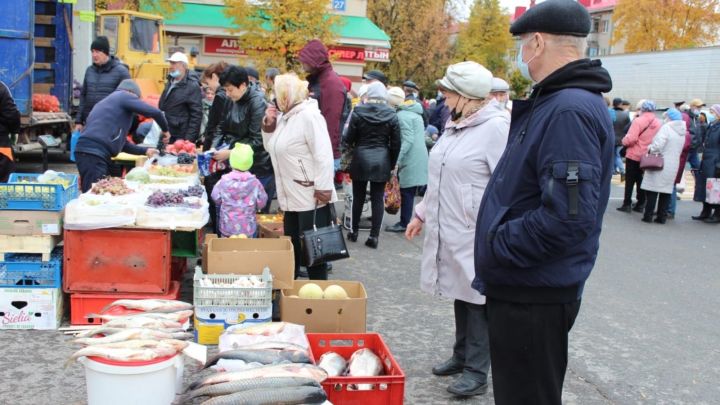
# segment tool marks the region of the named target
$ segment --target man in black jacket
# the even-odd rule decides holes
[[[622,108],[622,98],[614,98],[612,104],[612,110],[614,113],[610,115],[613,120],[613,124],[615,139],[615,160],[614,171],[621,174],[621,182],[625,181],[625,169],[620,152],[623,146],[622,144],[622,140],[625,135],[630,124],[630,118],[628,112]]]
[[[12,152],[10,148],[11,144],[10,139],[10,135],[19,131],[20,125],[20,113],[15,103],[9,88],[0,80],[0,182],[6,182],[9,176],[14,170],[14,163],[12,159]]]
[[[170,132],[172,134],[171,143],[178,139],[183,139],[193,142],[199,137],[203,115],[202,108],[202,91],[197,77],[189,72],[187,56],[181,52],[175,52],[168,60],[170,64],[170,70],[168,81],[159,101],[159,108],[164,112],[169,124]]]
[[[126,79],[130,79],[130,75],[126,66],[113,56],[110,55],[110,48],[108,39],[103,36],[99,36],[92,42],[91,46],[92,58],[93,64],[86,69],[80,99],[79,111],[75,119],[76,125],[76,130],[82,130],[93,107],[100,101],[116,90],[119,84]]]

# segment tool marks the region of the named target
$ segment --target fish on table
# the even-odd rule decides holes
[[[97,327],[81,331],[75,334],[75,338],[94,337],[92,336],[102,335],[106,336],[118,333],[126,330],[129,328],[124,328],[108,327],[104,325],[98,325]],[[170,328],[160,329],[144,328],[146,329],[173,334],[176,333],[185,332],[185,330],[181,328]]]
[[[217,373],[196,381],[189,386],[188,390],[192,390],[209,385],[242,380],[258,378],[275,377],[304,377],[313,379],[320,383],[328,377],[327,372],[316,366],[309,364],[281,364],[279,365],[270,365],[242,371]]]
[[[271,389],[256,389],[238,392],[233,394],[215,397],[202,403],[204,405],[239,405],[243,404],[264,405],[272,405],[281,404],[285,405],[308,404],[319,404],[327,401],[327,395],[322,387],[308,386],[296,386]]]
[[[318,366],[326,371],[330,377],[339,376],[343,374],[347,368],[347,361],[340,355],[334,352],[330,351],[323,354],[319,359]]]
[[[258,349],[291,350],[302,352],[307,354],[308,352],[307,348],[293,343],[278,341],[265,341],[244,345],[233,344],[234,349],[256,350]]]
[[[182,324],[176,321],[160,319],[143,316],[132,316],[128,317],[124,317],[110,320],[103,325],[107,327],[128,328],[143,328],[154,329],[177,328],[183,328]]]
[[[73,361],[81,357],[99,357],[111,360],[124,362],[141,361],[148,361],[158,358],[172,356],[183,350],[189,344],[187,342],[169,339],[164,340],[132,340],[98,345],[88,346],[75,352],[65,364],[66,368]]]
[[[152,299],[140,299],[136,300],[128,299],[121,299],[113,302],[104,307],[100,312],[105,312],[114,307],[123,307],[127,309],[140,310],[146,312],[175,312],[183,310],[188,310],[193,308],[192,304],[176,300]]]
[[[78,338],[73,341],[75,343],[85,345],[94,345],[119,342],[130,340],[145,339],[178,339],[185,340],[193,338],[193,334],[188,332],[178,332],[170,333],[152,329],[134,328],[122,330],[104,337],[90,337]]]
[[[354,352],[348,364],[348,376],[359,377],[369,377],[381,375],[383,368],[382,362],[380,359],[371,349],[363,348]],[[358,384],[357,389],[360,390],[367,390],[372,389],[372,384]]]
[[[105,321],[110,321],[118,319],[124,319],[138,317],[150,318],[153,319],[168,320],[177,322],[186,320],[193,316],[193,310],[180,310],[174,312],[162,313],[142,312],[142,313],[122,315],[102,314],[90,314],[86,315],[86,318],[94,318],[101,319]]]
[[[232,394],[244,391],[256,389],[263,389],[272,390],[287,387],[303,386],[322,387],[315,379],[303,377],[266,377],[268,378],[246,379],[205,386],[182,395],[179,395],[173,404],[178,405],[187,403],[191,403],[194,398],[205,396],[213,397]]]
[[[220,359],[231,360],[241,360],[247,363],[260,363],[264,365],[282,363],[282,362],[311,364],[312,362],[307,353],[293,350],[261,349],[238,349],[221,352],[208,360],[203,369],[216,364]]]
[[[269,322],[252,325],[245,327],[238,327],[227,331],[226,333],[236,334],[255,335],[270,336],[278,334],[282,332],[286,326],[286,322]]]

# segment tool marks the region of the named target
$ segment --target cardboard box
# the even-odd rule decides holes
[[[284,227],[283,223],[258,223],[258,238],[279,238],[284,236]]]
[[[270,269],[273,279],[273,289],[289,289],[294,287],[294,250],[290,238],[283,237],[274,239],[211,238],[208,242],[206,258],[203,263],[207,262],[207,274],[232,274],[247,275],[252,274],[261,275],[265,266]]]
[[[202,269],[203,273],[208,274],[207,268],[208,262],[208,249],[210,240],[218,238],[218,235],[210,233],[205,234],[204,240],[202,246]]]
[[[62,235],[62,229],[64,211],[25,211],[5,210],[0,217],[0,235],[23,236],[50,235]]]
[[[307,333],[364,333],[366,329],[367,295],[362,283],[353,281],[327,280],[329,281],[315,280],[296,281],[294,289],[283,289],[280,303],[281,317],[282,321],[304,325]],[[300,288],[307,283],[314,283],[325,289],[328,285],[336,284],[344,288],[350,298],[342,300],[314,299],[305,299],[289,297],[291,295],[297,295]]]
[[[61,324],[63,313],[63,296],[61,288],[1,288],[0,293],[0,312],[4,315],[0,316],[0,329],[31,329],[48,330],[57,329]]]

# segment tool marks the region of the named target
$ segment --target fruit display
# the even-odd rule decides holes
[[[114,196],[122,195],[126,195],[134,192],[132,189],[128,188],[124,181],[120,178],[112,177],[106,177],[93,184],[91,192],[95,194],[110,194]]]
[[[144,168],[140,167],[136,167],[131,170],[124,178],[128,181],[132,181],[144,184],[150,182],[150,177],[148,173]]]
[[[284,219],[284,214],[282,213],[279,213],[275,214],[258,214],[256,217],[258,223],[282,223]]]
[[[149,170],[150,174],[158,176],[169,177],[183,177],[192,175],[195,169],[193,165],[177,164],[172,165],[164,166],[157,165],[151,166]]]
[[[165,148],[165,152],[178,155],[182,153],[195,156],[196,152],[196,147],[194,143],[189,141],[178,139],[173,144],[168,144]]]
[[[196,185],[188,188],[189,189],[181,190],[180,193],[185,197],[201,197],[205,194],[205,190],[202,186]]]
[[[185,203],[183,195],[181,193],[168,191],[154,191],[148,198],[146,204],[153,207],[160,207],[181,206]]]
[[[338,285],[330,285],[324,290],[323,299],[347,299],[348,295],[344,288]]]
[[[299,298],[306,299],[322,299],[324,292],[322,288],[318,285],[314,283],[309,283],[302,286],[298,292]]]
[[[345,289],[338,285],[330,285],[323,290],[320,286],[314,283],[307,283],[300,288],[297,296],[288,296],[293,298],[310,299],[326,299],[337,300],[348,299],[349,297]]]
[[[47,94],[33,94],[32,99],[32,107],[34,111],[41,112],[60,112],[60,104],[58,99],[56,96]]]

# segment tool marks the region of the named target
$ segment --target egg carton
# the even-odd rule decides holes
[[[272,307],[272,276],[268,267],[264,269],[262,275],[211,274],[204,274],[200,268],[196,266],[194,277],[194,306],[199,307],[221,307],[250,308],[248,309]]]

